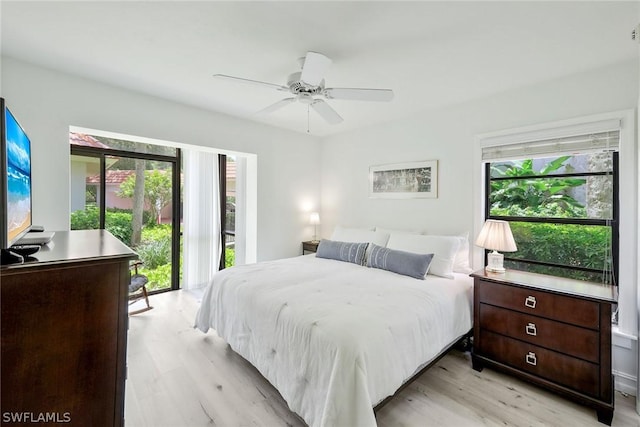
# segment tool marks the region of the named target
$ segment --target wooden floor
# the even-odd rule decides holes
[[[143,427],[173,426],[177,427],[198,426],[305,426],[304,422],[289,410],[277,391],[247,362],[231,350],[212,330],[206,335],[192,328],[198,305],[197,296],[184,290],[151,296],[154,310],[130,317],[125,416],[126,426]],[[597,422],[594,411],[503,374],[487,369],[479,373],[472,370],[468,354],[452,351],[378,412],[378,427],[421,426],[604,426]],[[616,393],[616,406],[612,426],[640,426],[640,418],[634,410],[635,398]]]

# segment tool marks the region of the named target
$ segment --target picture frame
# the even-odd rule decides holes
[[[369,166],[369,198],[389,198],[396,199],[419,198],[438,198],[438,160],[422,161]]]

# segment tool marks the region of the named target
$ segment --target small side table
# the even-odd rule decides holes
[[[315,253],[320,242],[318,241],[306,241],[302,242],[302,254],[304,255],[307,253]]]

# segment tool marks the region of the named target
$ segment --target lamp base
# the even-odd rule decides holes
[[[487,254],[487,265],[484,270],[495,273],[505,273],[505,269],[503,265],[504,255],[499,253],[495,250]]]

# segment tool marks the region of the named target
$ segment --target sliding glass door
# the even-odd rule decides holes
[[[146,144],[100,138],[100,147],[77,146],[73,142],[78,134],[71,135],[71,229],[106,229],[138,253],[143,263],[140,272],[149,278],[148,290],[161,291],[179,288],[181,272],[180,259],[180,229],[181,223],[180,210],[180,149],[158,146],[140,147]],[[99,138],[84,135],[82,140]],[[156,153],[165,150],[162,154]]]

